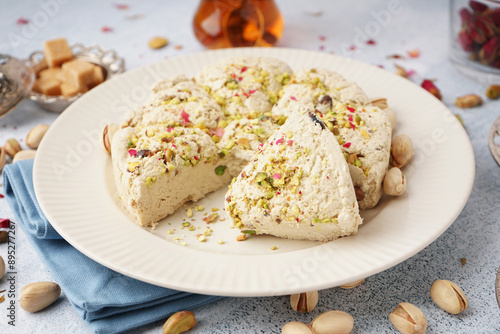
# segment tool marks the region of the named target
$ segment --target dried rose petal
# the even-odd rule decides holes
[[[29,23],[30,22],[26,19],[21,17],[22,18],[18,18],[16,22],[16,24],[20,25],[24,25]]]
[[[495,29],[496,31],[495,25],[492,19],[488,17],[484,16],[475,16],[470,19],[468,26],[467,24],[466,30],[473,41],[479,44],[483,44],[495,35]]]
[[[385,57],[388,59],[404,59],[406,58],[402,55],[398,54],[392,54],[394,55],[389,55]]]
[[[343,147],[348,148],[352,145],[351,144],[350,142],[343,144]]]
[[[415,50],[411,50],[407,52],[410,58],[418,58],[420,56],[420,52],[419,49],[413,49]]]
[[[462,23],[467,23],[470,19],[472,16],[472,14],[468,8],[462,8],[459,12],[459,14],[461,18]]]
[[[353,45],[352,44],[349,48],[350,51],[354,51],[356,48],[357,47]]]
[[[422,82],[421,87],[423,88],[440,100],[443,99],[439,90],[434,84],[431,80],[428,80],[426,79]]]
[[[111,27],[107,26],[103,26],[101,29],[102,32],[105,33],[112,32],[113,30]]]
[[[183,110],[181,113],[181,115],[180,115],[183,119],[184,123],[189,123],[189,114]]]
[[[287,143],[288,146],[292,146],[293,142],[293,140],[288,140]]]
[[[0,228],[9,228],[10,226],[10,220],[8,219],[0,219]]]
[[[0,194],[0,199],[4,198],[5,196],[2,194]]]
[[[293,96],[291,96],[290,99],[296,101],[298,100]]]
[[[130,149],[128,152],[130,156],[131,157],[136,155],[137,153],[138,152],[134,149]]]
[[[319,38],[320,41],[325,41],[326,40],[326,36],[324,36],[320,35]]]
[[[274,174],[270,177],[277,179],[281,179],[281,175],[277,173]]]
[[[368,40],[366,42],[367,45],[376,45],[376,42],[372,39]]]
[[[355,108],[354,108],[347,106],[348,111],[352,113],[356,112],[355,111]]]
[[[463,29],[459,32],[458,37],[458,41],[464,51],[470,52],[474,51],[474,42],[471,38],[469,34]]]
[[[494,62],[498,56],[498,52],[500,48],[500,38],[498,37],[493,37],[493,38],[489,40],[486,44],[484,44],[479,52],[479,58],[482,63],[488,65]]]
[[[500,27],[500,8],[496,8],[492,10],[489,15],[490,15],[491,18],[496,27]]]
[[[127,10],[129,7],[129,5],[123,4],[114,4],[115,8],[121,10]]]

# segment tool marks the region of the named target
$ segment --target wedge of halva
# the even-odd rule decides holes
[[[205,132],[197,128],[167,127],[159,125],[141,127],[127,127],[116,132],[112,144],[112,159],[115,179],[119,196],[127,209],[139,225],[146,226],[154,226],[157,221],[172,213],[185,202],[199,200],[208,193],[216,190],[227,184],[231,180],[231,176],[225,172],[225,167],[219,164],[218,150],[210,136]]]
[[[329,130],[333,132],[342,148],[345,158],[348,163],[360,208],[367,209],[375,207],[383,194],[382,183],[389,164],[390,148],[392,132],[390,121],[386,112],[370,104],[366,95],[359,86],[346,80],[338,74],[329,70],[317,69],[299,71],[290,84],[283,88],[283,96],[273,108],[273,117],[283,115],[287,116],[298,110],[305,112],[313,111],[325,124]],[[297,108],[296,105],[304,105],[306,108]]]
[[[257,118],[263,113],[270,112],[273,105],[278,100],[278,96],[281,89],[289,80],[292,73],[291,68],[284,62],[278,59],[269,57],[247,56],[238,56],[224,59],[214,64],[209,65],[203,68],[201,72],[196,76],[197,83],[205,88],[221,106],[227,117],[232,118],[239,118],[243,117],[252,118]]]
[[[197,127],[201,129],[215,129],[224,115],[219,105],[204,89],[200,87],[192,80],[183,75],[176,75],[158,82],[153,86],[150,96],[143,106],[137,108],[127,116],[123,126],[137,126],[164,125],[170,127],[180,126],[185,127]]]
[[[292,113],[284,125],[271,136],[268,140],[256,153],[252,160],[234,180],[226,195],[226,210],[235,226],[245,230],[253,230],[257,234],[267,234],[292,239],[327,241],[356,233],[362,221],[358,210],[358,206],[347,164],[335,137],[313,113],[306,113],[302,110]]]

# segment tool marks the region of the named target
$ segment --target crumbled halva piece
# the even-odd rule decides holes
[[[112,146],[112,156],[115,179],[119,195],[130,213],[141,226],[153,226],[159,220],[172,213],[185,202],[199,200],[208,193],[216,190],[227,184],[232,177],[227,173],[218,175],[215,171],[220,165],[215,144],[209,135],[197,128],[167,127],[158,125],[142,127],[129,127],[119,130],[114,136]]]
[[[305,108],[299,106],[300,110],[295,110],[281,128],[275,132],[255,154],[252,160],[234,180],[226,195],[226,210],[234,225],[245,231],[254,230],[256,234],[268,234],[284,238],[328,241],[356,233],[361,220],[353,186],[346,161],[335,137],[317,117],[314,113],[307,113]]]

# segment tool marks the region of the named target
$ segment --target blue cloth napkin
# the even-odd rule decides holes
[[[165,319],[172,313],[182,310],[189,310],[217,300],[222,297],[193,294],[172,290],[148,284],[125,276],[111,270],[99,264],[81,253],[60,237],[42,213],[35,196],[32,177],[33,165],[33,160],[24,160],[5,167],[3,173],[3,181],[6,198],[17,218],[32,244],[73,306],[95,333],[120,333],[158,320]]]

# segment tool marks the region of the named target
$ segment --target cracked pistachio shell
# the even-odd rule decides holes
[[[350,289],[360,285],[365,281],[365,278],[362,279],[357,281],[352,282],[342,285],[338,286],[344,289]]]
[[[450,281],[446,280],[436,280],[432,285],[430,291],[430,295],[435,304],[447,312],[454,314],[458,314],[467,309],[468,305],[468,301],[464,293],[460,287],[454,283]]]
[[[392,141],[391,145],[391,149],[390,164],[395,167],[401,168],[409,162],[413,156],[413,144],[411,138],[405,134],[400,134],[402,135],[395,136]]]
[[[311,323],[311,325],[315,332],[315,334],[349,334],[353,328],[354,320],[351,315],[345,312],[335,310],[323,313],[316,317]]]
[[[427,326],[427,322],[425,316],[419,308],[409,303],[404,302],[399,304],[389,316],[391,322],[400,333],[405,334],[425,334]]]
[[[42,139],[49,128],[49,125],[43,124],[39,124],[30,130],[30,131],[27,135],[26,140],[26,144],[29,148],[36,149],[38,148]]]
[[[315,333],[311,326],[307,324],[300,322],[295,321],[285,324],[282,328],[281,334],[285,334],[316,334]]]
[[[290,303],[293,309],[298,312],[307,313],[312,311],[316,306],[318,302],[318,291],[307,292],[298,294],[294,294],[290,296]]]
[[[386,174],[384,178],[383,185],[383,189],[385,193],[391,196],[399,196],[403,195],[406,190],[406,186],[407,184],[405,176],[401,170],[396,167],[392,167]]]

